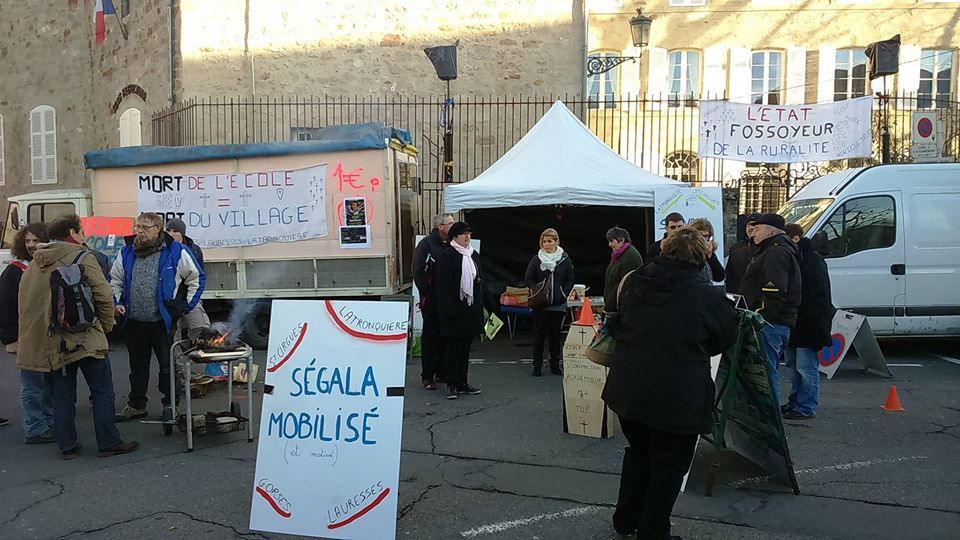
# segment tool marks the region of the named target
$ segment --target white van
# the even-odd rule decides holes
[[[829,174],[812,181],[796,194],[779,212],[787,222],[801,225],[829,266],[834,304],[839,308],[867,315],[875,334],[891,336],[929,336],[960,335],[960,163],[884,165],[852,169]]]

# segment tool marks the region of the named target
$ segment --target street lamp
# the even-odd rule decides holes
[[[642,8],[637,8],[637,15],[631,18],[629,22],[631,34],[634,46],[638,48],[642,48],[647,46],[649,42],[649,35],[653,19],[647,16],[642,13]],[[640,59],[640,57],[624,56],[595,56],[587,59],[587,76],[593,76],[598,75],[609,71],[627,61],[635,61]]]

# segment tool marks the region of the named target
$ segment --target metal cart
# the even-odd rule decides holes
[[[193,347],[194,340],[181,340],[172,344],[170,356],[170,389],[176,389],[176,359],[175,352],[179,347],[184,357],[184,372],[187,377],[191,374],[191,362],[200,364],[228,362],[227,382],[228,388],[228,408],[233,410],[233,366],[235,362],[245,361],[248,376],[247,389],[247,418],[238,415],[236,423],[246,422],[248,442],[253,442],[253,428],[252,424],[253,414],[253,349],[245,343],[239,341],[235,350],[210,352],[205,351],[201,348]],[[193,452],[193,420],[192,401],[188,378],[185,390],[185,415],[179,415],[183,418],[175,418],[176,404],[176,391],[171,391],[171,404],[163,410],[162,422],[164,435],[171,435],[174,425],[179,425],[186,430],[187,438],[187,452]],[[184,352],[183,345],[191,347]]]

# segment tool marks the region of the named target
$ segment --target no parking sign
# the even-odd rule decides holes
[[[831,345],[821,349],[818,355],[819,370],[826,375],[829,380],[833,377],[851,347],[855,347],[865,369],[881,375],[892,376],[874,335],[865,316],[841,310],[837,310],[833,319],[832,326]]]
[[[912,134],[911,157],[916,161],[936,161],[941,157],[942,138],[942,124],[939,122],[935,111],[914,111],[912,115]]]

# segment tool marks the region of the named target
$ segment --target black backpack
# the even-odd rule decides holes
[[[84,250],[79,253],[72,264],[55,269],[50,278],[52,307],[51,314],[51,329],[62,332],[71,333],[81,333],[96,323],[96,309],[94,304],[92,290],[86,277],[84,268],[80,261],[88,252]]]

